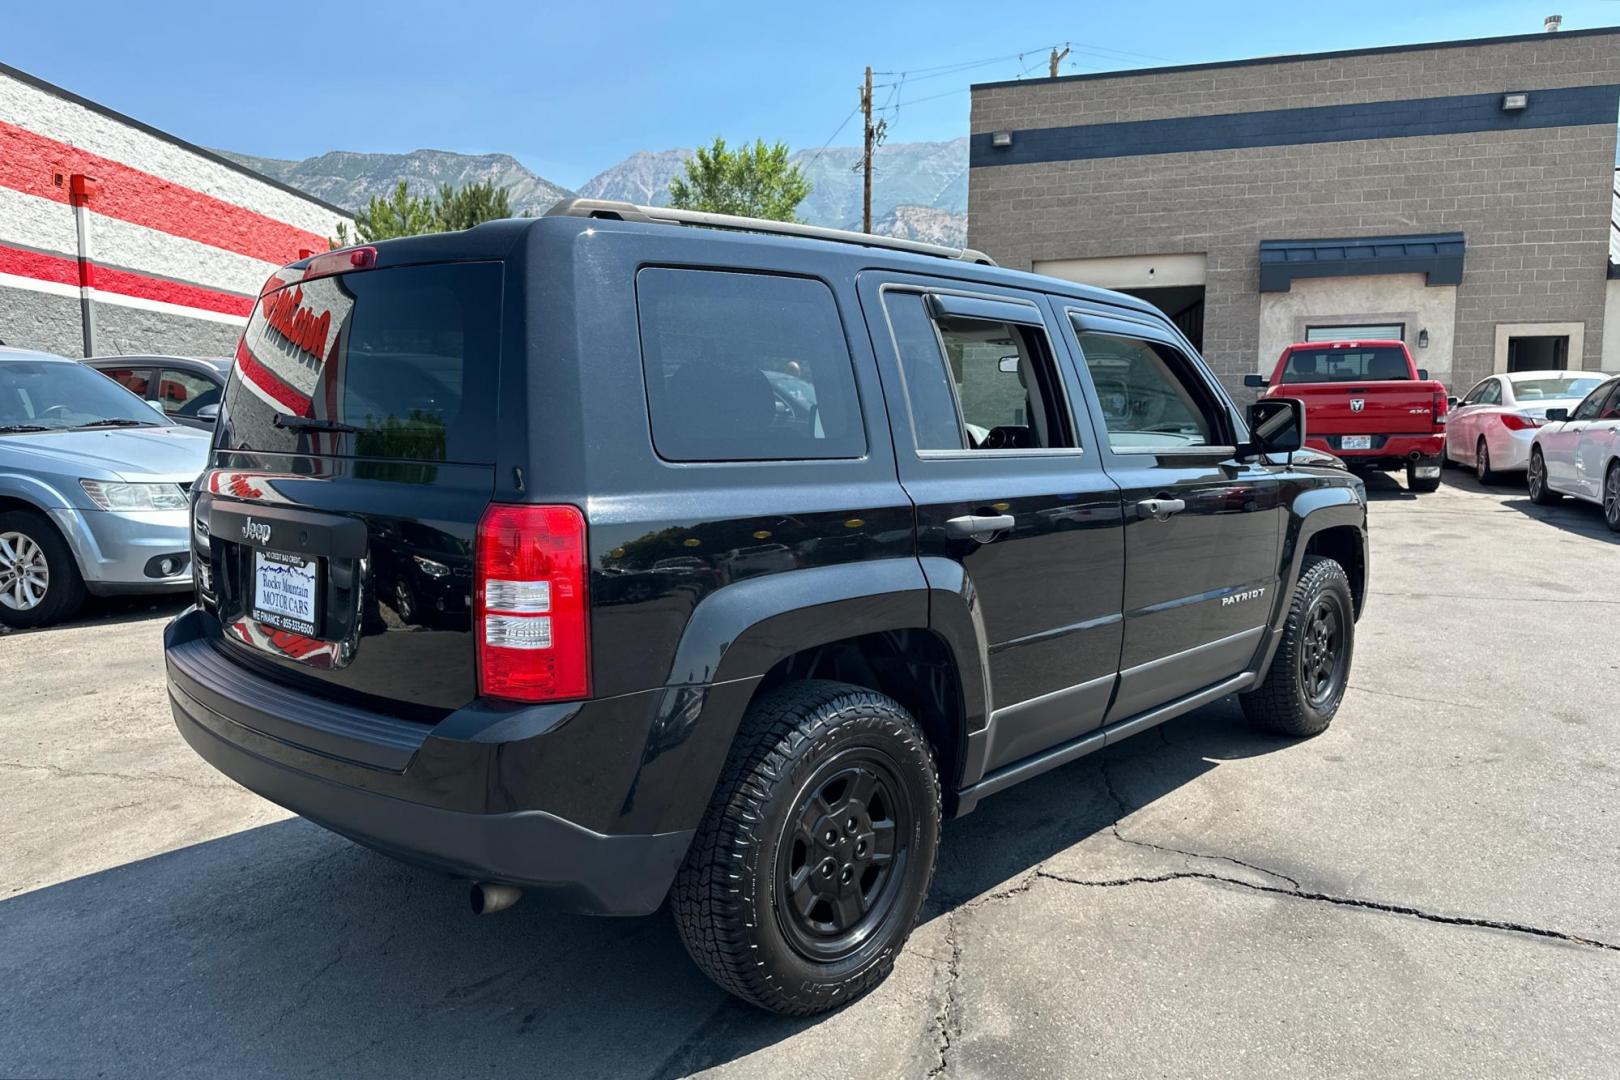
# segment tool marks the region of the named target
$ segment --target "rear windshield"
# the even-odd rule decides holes
[[[1519,402],[1553,399],[1582,398],[1596,388],[1602,382],[1601,377],[1551,377],[1532,379],[1512,379],[1514,399]]]
[[[1411,380],[1413,376],[1404,351],[1394,347],[1371,347],[1362,349],[1340,348],[1314,350],[1302,349],[1290,353],[1281,378],[1282,383],[1307,383]]]
[[[416,460],[486,462],[494,460],[493,422],[499,357],[501,268],[498,263],[460,263],[365,271],[295,283],[262,297],[247,325],[227,387],[219,427],[220,448]],[[297,424],[295,417],[326,424]]]

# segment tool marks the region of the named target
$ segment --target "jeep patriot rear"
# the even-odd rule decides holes
[[[942,816],[967,814],[983,797],[1235,691],[1262,728],[1303,737],[1327,727],[1344,695],[1367,577],[1364,489],[1345,470],[1290,461],[1302,433],[1299,403],[1280,399],[1237,410],[1185,339],[1156,309],[1126,296],[994,267],[970,253],[789,226],[575,200],[543,217],[323,254],[285,268],[268,284],[244,333],[192,514],[198,602],[166,630],[169,689],[178,729],[201,756],[250,789],[364,845],[474,881],[475,909],[498,910],[526,889],[572,911],[637,916],[670,899],[689,954],[719,984],[761,1007],[802,1015],[834,1006],[880,982],[913,929],[934,872]]]

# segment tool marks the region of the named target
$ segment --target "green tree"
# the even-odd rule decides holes
[[[507,189],[496,187],[491,180],[454,189],[449,183],[441,184],[436,209],[438,231],[455,231],[473,227],[484,222],[513,216],[510,207]]]
[[[456,188],[447,183],[441,184],[438,194],[410,195],[406,181],[400,180],[390,198],[372,197],[366,206],[355,213],[355,229],[352,237],[344,223],[339,223],[336,236],[331,242],[332,248],[429,233],[461,230],[488,221],[512,216],[507,191],[488,181]]]
[[[789,164],[787,144],[780,142],[768,147],[762,140],[734,151],[729,150],[723,137],[716,137],[711,147],[700,148],[684,162],[685,176],[672,179],[669,185],[672,206],[676,208],[788,221],[794,221],[796,208],[810,193],[811,185],[798,166]]]

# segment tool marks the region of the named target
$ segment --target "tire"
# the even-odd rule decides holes
[[[1545,506],[1553,506],[1560,503],[1562,496],[1550,487],[1547,481],[1547,472],[1543,454],[1539,446],[1533,446],[1527,470],[1527,485],[1529,496],[1534,504]]]
[[[1602,504],[1605,520],[1611,531],[1620,532],[1620,459],[1610,463],[1605,475]]]
[[[1477,441],[1475,460],[1475,477],[1483,485],[1492,485],[1499,479],[1499,475],[1491,466],[1487,441],[1482,437]]]
[[[758,1007],[782,1014],[809,1015],[837,1007],[869,991],[885,978],[918,919],[933,875],[940,831],[940,788],[933,756],[920,726],[899,704],[884,695],[848,684],[816,680],[782,686],[750,704],[705,817],[672,886],[671,903],[680,937],[695,964],[722,988]]]
[[[1442,477],[1438,473],[1434,476],[1425,478],[1417,476],[1416,470],[1418,463],[1409,462],[1406,467],[1406,478],[1407,488],[1414,493],[1432,493],[1439,489]],[[1434,459],[1425,459],[1424,464],[1432,463]]]
[[[41,627],[71,617],[83,604],[86,592],[82,578],[68,545],[53,524],[41,514],[25,510],[0,512],[0,622],[15,628]]]
[[[1341,565],[1328,557],[1306,556],[1275,657],[1264,681],[1252,691],[1239,696],[1243,711],[1253,726],[1270,733],[1295,737],[1313,736],[1327,729],[1341,703],[1347,686],[1354,647],[1353,602],[1349,582]],[[1330,611],[1336,639],[1329,647],[1324,670],[1318,612]]]

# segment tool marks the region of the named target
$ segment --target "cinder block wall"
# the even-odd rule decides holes
[[[1270,360],[1259,356],[1258,247],[1260,240],[1463,231],[1468,241],[1464,280],[1458,293],[1453,382],[1464,387],[1493,368],[1495,321],[1585,321],[1585,366],[1597,367],[1601,345],[1616,125],[1612,109],[1606,123],[992,166],[970,169],[969,242],[1008,266],[1028,269],[1035,260],[1202,251],[1208,253],[1204,354],[1229,383]],[[1590,34],[1564,34],[1348,55],[975,87],[970,120],[973,134],[1034,129],[1529,90],[1546,89],[1620,84],[1620,30]]]

